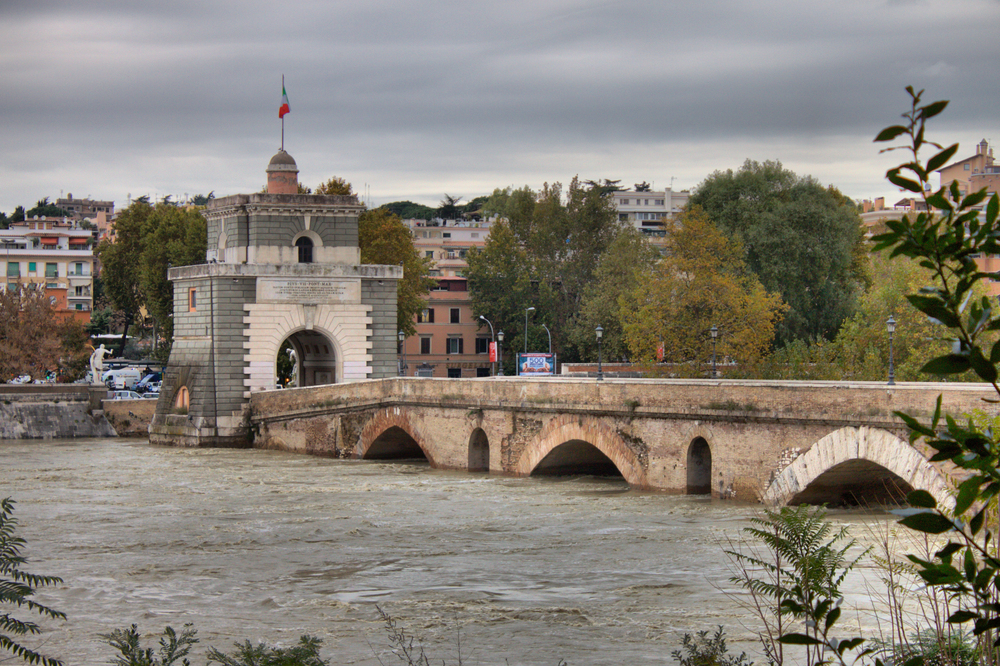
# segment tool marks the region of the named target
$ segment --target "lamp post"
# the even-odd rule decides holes
[[[893,345],[893,340],[896,323],[892,315],[891,314],[886,323],[889,336],[889,364],[888,385],[895,385],[894,376]]]
[[[601,345],[602,338],[603,334],[603,329],[599,324],[595,330],[598,346],[598,350],[599,354],[598,361],[598,365],[597,380],[599,381],[603,380],[602,364]]]
[[[398,333],[398,339],[400,343],[400,348],[402,356],[402,361],[399,368],[399,376],[405,376],[407,367],[405,357],[405,343],[406,335],[404,331],[400,330]]]
[[[535,307],[531,306],[533,307],[528,307],[525,311],[525,332],[524,349],[524,353],[527,353],[527,330],[528,313],[535,310]]]
[[[502,330],[497,333],[498,349],[497,356],[498,366],[498,370],[497,375],[502,376],[504,375],[502,363],[502,343],[504,338],[504,334]]]
[[[495,342],[494,337],[495,339],[494,330],[492,324],[489,320],[480,314],[479,319],[485,321],[489,325],[491,332],[491,341]],[[492,374],[495,375],[496,373],[495,363],[492,363]]]
[[[717,376],[716,367],[716,345],[718,334],[718,328],[714,324],[710,330],[710,332],[713,344],[712,361],[712,377],[713,379]]]
[[[546,330],[548,337],[548,352],[551,357],[552,351],[551,333],[545,324],[541,324],[544,329]]]

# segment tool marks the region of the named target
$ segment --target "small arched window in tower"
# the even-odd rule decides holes
[[[298,263],[313,263],[313,241],[307,237],[302,237],[297,240],[295,244],[298,249]]]

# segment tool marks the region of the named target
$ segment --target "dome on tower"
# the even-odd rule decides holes
[[[299,191],[297,177],[298,171],[296,163],[292,156],[283,150],[281,150],[272,157],[266,170],[267,176],[267,192],[273,194],[295,194]]]
[[[282,167],[280,166],[296,168],[297,166],[293,157],[288,153],[283,150],[281,150],[272,157],[269,163],[269,167]]]

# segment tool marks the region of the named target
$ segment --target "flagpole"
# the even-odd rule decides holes
[[[284,120],[282,114],[281,119],[281,152],[284,152]],[[284,92],[284,75],[282,75],[282,89]]]

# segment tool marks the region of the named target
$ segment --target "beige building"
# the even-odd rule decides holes
[[[634,191],[613,191],[613,197],[620,221],[629,223],[652,239],[665,237],[667,223],[675,220],[687,205],[690,194],[688,190],[676,191],[669,188],[661,191],[638,192]]]
[[[984,188],[991,193],[1000,192],[1000,167],[994,164],[993,150],[984,138],[977,146],[975,155],[955,162],[938,170],[941,185],[950,187],[951,183],[957,181],[960,192],[963,196]]]
[[[114,217],[114,202],[93,200],[89,198],[81,199],[74,199],[72,193],[68,193],[66,198],[60,198],[56,200],[55,205],[67,211],[74,219],[81,220],[85,218],[96,219],[99,213],[103,213],[109,219]]]
[[[80,227],[78,223],[65,221],[61,218],[35,218],[12,224],[8,229],[0,230],[5,271],[4,290],[29,289],[42,289],[52,297],[57,314],[71,317],[85,323],[89,322],[93,304],[94,258],[92,248],[93,236],[91,231]]]

